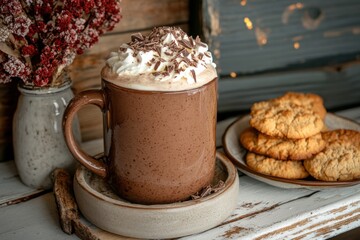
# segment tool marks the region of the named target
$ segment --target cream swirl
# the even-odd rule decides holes
[[[111,68],[113,74],[120,76],[138,76],[144,74],[150,75],[152,80],[159,83],[175,83],[181,81],[185,81],[190,85],[201,85],[215,78],[216,74],[215,68],[216,66],[213,62],[212,56],[208,49],[207,45],[201,41],[197,36],[195,40],[179,28],[171,27],[160,27],[154,29],[149,35],[145,36],[139,33],[131,36],[131,42],[122,44],[117,52],[111,52],[106,62],[108,67]],[[202,74],[205,72],[212,72],[209,80],[209,74]]]

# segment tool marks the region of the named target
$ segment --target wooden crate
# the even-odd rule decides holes
[[[213,54],[220,75],[219,88],[220,93],[218,109],[220,113],[235,111],[248,111],[252,103],[280,95],[287,91],[313,92],[319,94],[324,98],[326,107],[331,111],[345,106],[360,105],[360,1],[352,0],[337,1],[333,0],[305,0],[300,2],[283,0],[278,1],[254,0],[204,0],[201,5],[200,32]]]
[[[90,49],[83,55],[77,56],[71,67],[71,77],[73,80],[73,88],[75,93],[87,89],[100,88],[100,72],[105,63],[105,59],[110,52],[115,50],[123,43],[130,41],[130,36],[135,32],[148,33],[156,26],[176,26],[181,27],[184,31],[188,31],[189,25],[189,21],[188,0],[132,0],[130,1],[122,1],[121,4],[123,18],[113,31],[102,36],[97,44]],[[87,106],[78,113],[83,140],[87,140],[102,137],[102,115],[99,109],[93,106]]]

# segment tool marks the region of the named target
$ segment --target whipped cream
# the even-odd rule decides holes
[[[131,36],[131,42],[122,44],[119,48],[117,52],[111,52],[106,62],[106,69],[102,73],[104,78],[126,87],[149,90],[184,90],[198,87],[205,84],[217,77],[217,76],[211,53],[208,50],[208,46],[197,37],[194,39],[179,28],[171,27],[154,28],[150,35],[144,36],[138,33]]]

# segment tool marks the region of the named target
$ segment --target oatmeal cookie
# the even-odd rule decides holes
[[[310,159],[304,161],[304,165],[309,174],[315,178],[319,180],[326,181],[345,181],[352,180],[360,178],[360,151],[359,147],[351,143],[344,141],[337,142],[332,142],[326,147],[324,151],[317,154],[314,158]]]
[[[360,132],[354,130],[342,129],[338,129],[330,131],[324,132],[322,134],[323,139],[328,143],[324,151],[319,153],[313,158],[304,161],[304,165],[307,171],[316,179],[324,181],[343,181],[352,180],[360,178]]]
[[[302,106],[288,101],[280,101],[270,100],[256,103],[253,104],[251,108],[251,114],[250,125],[260,132],[270,136],[281,138],[288,138],[292,139],[307,138],[318,133],[323,129],[324,123],[320,116],[313,111]]]
[[[310,93],[287,92],[287,93],[280,97],[276,98],[276,100],[281,101],[288,101],[305,107],[312,110],[316,113],[323,119],[325,118],[327,112],[325,107],[323,103],[323,99],[318,95]]]
[[[255,171],[263,174],[282,178],[291,179],[301,179],[305,178],[309,176],[308,172],[305,169],[302,161],[289,161],[279,160],[250,152],[248,152],[246,156],[246,162],[249,167]]]
[[[324,149],[326,142],[322,138],[321,133],[316,134],[308,138],[296,139],[277,138],[266,135],[259,132],[253,128],[246,128],[240,135],[240,143],[248,150],[252,152],[270,157],[281,160],[300,160],[307,159],[311,157]]]
[[[348,142],[353,144],[358,148],[360,148],[360,132],[355,130],[343,129],[337,129],[335,130],[334,130],[322,132],[322,135],[323,139],[327,141],[329,143],[342,141],[340,142]]]

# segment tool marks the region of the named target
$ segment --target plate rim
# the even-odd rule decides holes
[[[248,167],[246,164],[244,164],[234,156],[231,153],[227,144],[227,138],[230,132],[235,125],[240,123],[243,119],[251,117],[249,113],[239,117],[234,120],[226,129],[222,137],[222,144],[224,151],[227,156],[236,167],[242,172],[246,175],[252,178],[266,183],[274,186],[276,185],[268,183],[269,180],[277,183],[286,184],[290,184],[291,187],[295,187],[298,186],[298,188],[307,187],[347,187],[359,184],[360,183],[360,179],[347,181],[338,181],[334,182],[330,181],[308,180],[300,179],[288,179],[272,176],[257,172]],[[360,124],[355,121],[351,119],[328,112],[326,116],[328,115],[348,121],[352,122],[360,127]],[[251,175],[256,175],[256,179],[254,176]]]

